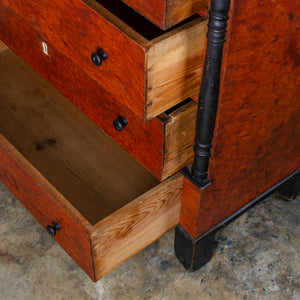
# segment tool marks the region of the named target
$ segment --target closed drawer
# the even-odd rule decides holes
[[[150,1],[136,0],[121,0],[129,5],[142,14],[158,26],[163,29],[167,29],[182,21],[187,18],[191,16],[200,10],[207,9],[209,0],[154,0]]]
[[[17,15],[4,8],[1,10],[0,4],[0,13],[4,11],[3,16],[0,20],[0,37],[19,55],[37,70],[82,111],[132,155],[152,173],[159,179],[163,180],[176,172],[192,161],[195,126],[196,104],[192,101],[187,101],[175,108],[165,112],[145,123],[127,108],[119,103],[93,80],[69,59],[56,50],[49,42],[47,46],[48,55],[41,55],[44,37],[22,21]],[[121,132],[117,131],[113,125],[114,120],[119,119],[124,116],[128,122]]]
[[[126,106],[142,120],[149,120],[194,94],[198,94],[203,62],[203,55],[205,44],[206,21],[199,16],[179,27],[167,32],[162,31],[142,17],[135,13],[124,4],[125,8],[121,7],[122,2],[103,0],[96,1],[92,0],[81,1],[77,0],[42,0],[31,0],[27,1],[15,0],[4,0],[0,3],[7,8],[12,9],[43,37],[38,46],[39,56],[46,56],[51,55],[46,49],[48,43],[54,46],[57,50],[76,64],[82,72],[86,73],[92,79],[113,98],[122,105]],[[91,59],[91,54],[101,50],[105,51],[107,57],[100,66],[96,66]],[[3,29],[10,31],[19,30],[13,23],[13,28]],[[6,12],[2,8],[1,19],[6,17]],[[106,9],[100,3],[108,7],[110,11]],[[26,25],[22,22],[21,27]],[[130,26],[121,20],[126,21]]]
[[[0,53],[0,178],[45,228],[49,225],[56,240],[73,258],[94,281],[98,279],[179,223],[180,204],[182,187],[182,175],[176,175],[161,183],[140,165],[80,111],[62,96],[61,96],[41,77],[9,50],[5,50]],[[60,224],[60,229],[55,232],[54,223]]]

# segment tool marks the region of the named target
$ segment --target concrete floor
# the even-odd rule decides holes
[[[64,251],[54,241],[7,189],[0,182],[0,300],[35,299],[73,299],[160,299],[232,299],[300,299],[300,259],[299,255],[300,243],[300,197],[291,202],[284,201],[275,193],[218,233],[217,238],[219,243],[212,261],[195,273],[186,272],[174,256],[173,247],[174,230],[170,232],[126,262],[96,283],[92,282]]]

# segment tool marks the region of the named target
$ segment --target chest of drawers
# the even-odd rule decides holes
[[[154,1],[150,7],[145,1],[123,1],[145,16],[140,15],[120,1],[93,0],[35,1],[20,1],[0,0],[0,37],[11,50],[1,46],[0,61],[1,106],[0,139],[0,178],[26,207],[93,280],[97,280],[176,225],[175,250],[177,256],[186,268],[195,269],[208,261],[212,253],[214,231],[298,172],[300,164],[299,157],[299,65],[299,17],[296,13],[300,6],[294,1],[274,3],[269,12],[276,22],[270,23],[270,18],[263,14],[265,7],[257,1],[212,1],[208,37],[206,41],[207,21],[194,12],[206,8],[208,3],[204,1]],[[188,98],[199,92],[201,84],[201,90],[198,102]],[[229,17],[226,40],[223,46],[229,6]],[[274,35],[265,34],[272,26],[276,29]],[[43,76],[37,75],[19,56]],[[187,166],[183,174],[176,172]],[[197,119],[194,152],[196,113]]]

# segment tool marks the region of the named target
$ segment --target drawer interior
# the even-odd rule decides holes
[[[130,6],[161,28],[166,29],[170,28],[177,24],[183,20],[204,9],[207,9],[209,0],[153,0],[149,1],[135,0],[121,0]]]
[[[163,34],[175,29],[195,19],[199,18],[199,15],[194,15],[190,17],[168,30],[163,30],[156,26],[141,15],[132,9],[122,2],[117,0],[113,1],[109,0],[95,0],[113,14],[145,38],[149,40],[155,39]]]
[[[5,50],[0,53],[0,132],[48,181],[93,225],[160,183],[159,181],[88,118],[52,87],[39,75],[9,50]]]

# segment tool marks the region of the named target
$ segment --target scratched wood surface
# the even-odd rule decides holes
[[[41,1],[36,0],[24,1],[3,0],[0,4],[15,12],[40,34],[40,51],[42,43],[51,45],[77,65],[81,72],[85,73],[91,78],[96,81],[99,88],[104,89],[115,101],[131,110],[142,120],[149,120],[188,97],[198,92],[202,70],[203,58],[203,47],[205,38],[206,22],[200,17],[167,33],[163,33],[149,40],[126,24],[120,19],[126,12],[117,17],[94,0],[80,1],[76,0],[56,1],[47,0]],[[99,50],[100,48],[106,51],[108,59],[104,61],[100,67],[95,66],[91,60],[91,53]],[[41,50],[39,56],[46,56]],[[143,23],[138,28],[144,28]],[[166,80],[166,74],[171,80]],[[150,54],[148,52],[153,49]]]
[[[194,203],[188,196],[183,198],[183,206],[187,206],[187,212],[181,214],[181,224],[196,237],[201,235],[247,203],[252,200],[300,167],[300,124],[299,120],[300,102],[300,41],[299,37],[300,25],[300,2],[295,0],[285,1],[271,1],[263,3],[258,0],[247,0],[239,1],[233,0],[231,8],[227,40],[225,44],[224,58],[222,68],[222,80],[217,118],[209,170],[211,185],[198,193],[199,208],[197,216],[189,214],[188,207]]]

